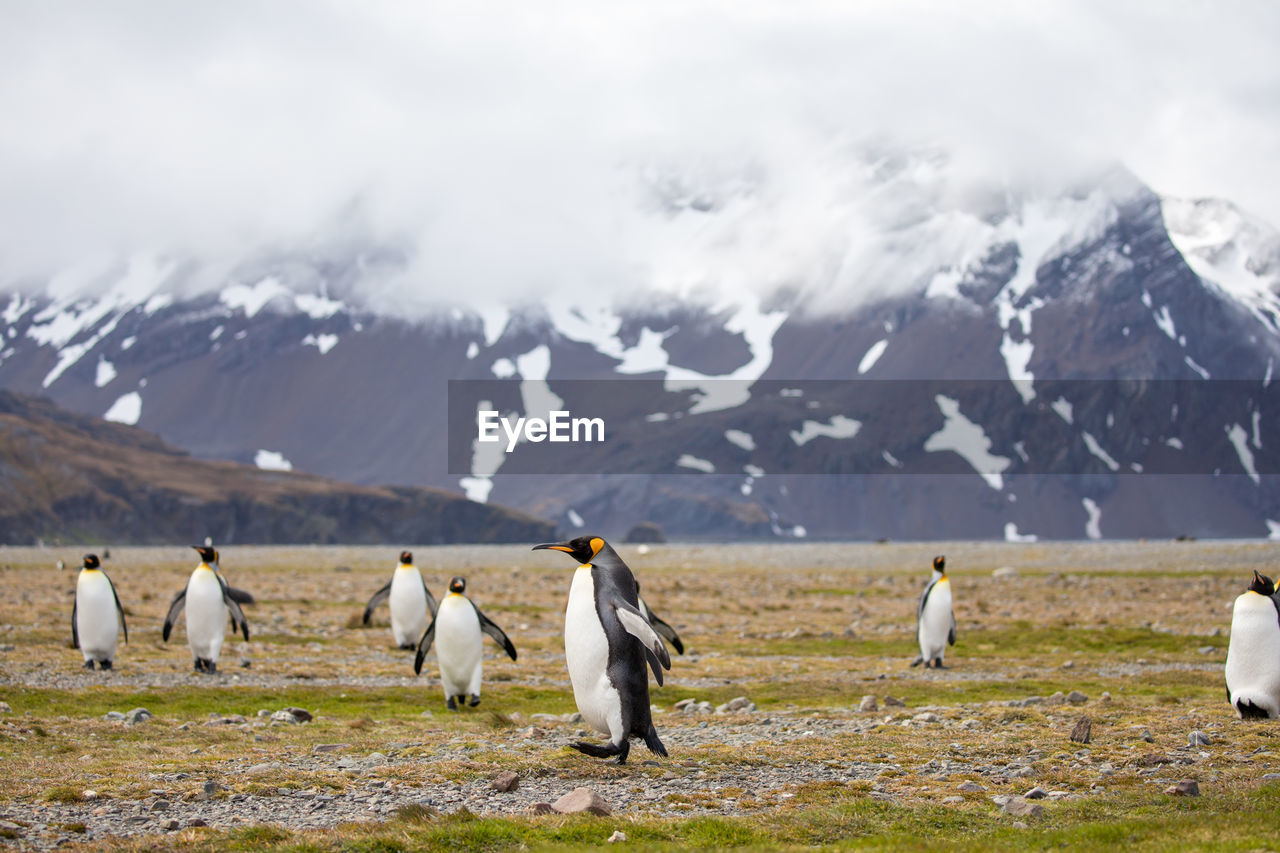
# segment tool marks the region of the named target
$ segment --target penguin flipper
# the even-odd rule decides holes
[[[164,624],[162,634],[163,641],[167,642],[178,615],[182,610],[185,605],[185,597],[187,593],[186,586],[173,597]]]
[[[246,619],[238,601],[231,595],[229,586],[225,580],[220,574],[215,573],[220,585],[224,604],[228,607],[233,631],[240,630],[243,634],[245,641],[249,641],[249,631]]]
[[[247,591],[228,585],[226,587],[227,597],[241,605],[255,605],[256,601],[253,595]]]
[[[428,610],[430,611],[433,620],[437,612],[437,601],[427,586],[424,578],[422,584]],[[389,583],[388,585],[388,595],[389,593]]]
[[[652,655],[651,666],[656,662],[663,668],[670,669],[671,663],[669,655],[661,638],[636,607],[625,601],[614,598],[611,603],[624,629],[639,639],[647,654]],[[658,665],[652,667],[660,686],[662,681]]]
[[[948,637],[948,644],[954,646],[956,641],[956,621],[953,613],[951,614],[950,627]]]
[[[126,645],[128,641],[128,634],[124,611],[113,583],[108,576],[104,572],[111,590],[120,621],[123,632]]]
[[[479,620],[481,630],[499,644],[513,661],[517,660],[517,653],[514,646],[502,629],[480,611],[473,603],[473,607]]]
[[[80,645],[78,635],[77,619],[78,601],[73,601],[73,610],[71,618],[71,622],[73,637],[73,648],[79,649]]]
[[[670,642],[678,654],[684,655],[684,649],[683,644],[675,630],[666,622],[649,610],[648,613],[650,623],[656,632]]]
[[[434,616],[431,622],[424,633],[418,644],[414,662],[414,669],[415,675],[420,675],[423,663],[434,638],[436,623]]]
[[[389,599],[391,584],[392,583],[389,579],[386,584],[377,591],[370,599],[364,611],[362,619],[362,624],[369,625],[373,609]],[[434,606],[432,610],[434,615]]]

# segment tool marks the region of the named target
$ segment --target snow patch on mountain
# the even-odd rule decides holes
[[[869,348],[860,361],[857,369],[859,374],[865,374],[873,367],[883,354],[888,344],[888,338],[879,340]]]
[[[724,436],[729,442],[742,449],[749,452],[754,451],[756,447],[755,441],[752,435],[744,431],[733,429],[725,430]]]
[[[792,430],[789,434],[792,440],[797,446],[801,446],[818,437],[827,437],[837,439],[849,439],[855,437],[862,426],[861,422],[842,415],[834,415],[825,423],[806,419],[802,424],[800,430]]]
[[[292,299],[295,293],[273,276],[267,276],[253,285],[232,284],[223,288],[219,296],[220,301],[230,309],[241,309],[247,318],[251,319],[275,299]]]
[[[1244,471],[1255,484],[1260,484],[1260,477],[1256,468],[1254,456],[1248,445],[1248,432],[1238,423],[1225,428],[1228,440],[1234,448]]]
[[[1103,449],[1101,445],[1091,433],[1087,431],[1082,431],[1082,438],[1086,446],[1090,453],[1101,461],[1113,472],[1118,470],[1120,466],[1118,462]]]
[[[1097,540],[1102,538],[1100,523],[1102,515],[1101,509],[1096,502],[1086,496],[1082,499],[1082,503],[1087,515],[1085,529],[1086,537],[1092,540]]]
[[[971,421],[962,414],[957,400],[936,394],[935,401],[944,417],[944,426],[925,441],[923,448],[926,452],[952,451],[961,456],[987,483],[991,488],[1000,491],[1003,487],[1002,472],[1012,464],[1010,459],[990,453],[992,442],[979,425]]]
[[[141,395],[134,390],[119,397],[106,412],[102,417],[106,420],[131,425],[136,425],[140,419],[142,403]]]
[[[255,455],[254,460],[255,466],[262,470],[283,471],[291,471],[293,467],[291,462],[280,452],[263,449],[259,449]]]
[[[315,346],[322,355],[326,354],[334,348],[339,342],[339,337],[334,334],[309,334],[303,338],[301,343],[305,346]]]
[[[107,385],[117,376],[117,372],[113,364],[100,355],[96,369],[95,382],[94,380],[95,387],[101,388]]]
[[[714,473],[716,469],[713,463],[707,460],[685,453],[680,456],[676,463],[676,467],[683,467],[688,468],[709,474]]]

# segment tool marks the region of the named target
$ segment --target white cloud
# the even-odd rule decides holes
[[[309,245],[355,217],[371,240],[403,250],[411,262],[403,278],[385,286],[421,304],[463,292],[510,300],[533,291],[653,281],[669,289],[697,289],[715,278],[756,287],[840,273],[830,250],[860,224],[856,164],[837,162],[841,140],[876,138],[937,142],[954,151],[956,174],[1054,180],[1100,160],[1120,159],[1160,192],[1222,195],[1280,224],[1280,59],[1280,5],[1260,0],[1214,4],[1036,2],[587,3],[230,2],[192,7],[136,0],[120,4],[31,3],[8,7],[0,39],[0,283],[62,269],[84,259],[148,249],[217,261],[276,245]],[[640,216],[646,172],[686,176],[694,190],[709,187],[731,210],[722,218]]]

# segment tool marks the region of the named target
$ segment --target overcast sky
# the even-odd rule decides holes
[[[1085,163],[1120,160],[1161,194],[1223,196],[1280,225],[1280,2],[1085,2],[678,2],[401,3],[379,2],[24,2],[0,0],[0,279],[47,273],[90,255],[146,249],[234,257],[259,246],[312,240],[353,209],[372,235],[416,252],[426,273],[446,277],[464,267],[478,280],[525,272],[525,288],[575,262],[586,279],[625,263],[627,235],[610,228],[630,203],[626,168],[651,162],[698,172],[755,162],[786,176],[788,163],[815,161],[832,140],[882,137],[945,145],[976,170],[1004,176],[1067,173]]]

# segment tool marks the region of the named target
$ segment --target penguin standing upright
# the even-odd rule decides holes
[[[638,608],[658,634],[671,644],[677,653],[683,655],[684,649],[682,641],[672,626],[653,613],[639,592],[639,585],[637,581],[637,596]]]
[[[463,577],[455,577],[450,580],[449,592],[439,604],[432,621],[418,643],[414,664],[415,674],[420,674],[423,662],[434,640],[436,645],[442,685],[448,710],[458,710],[457,701],[470,699],[469,704],[473,707],[479,704],[482,675],[482,632],[495,640],[514,662],[517,658],[516,649],[500,627],[482,613],[465,594],[466,583]]]
[[[592,757],[617,756],[617,763],[623,764],[628,756],[631,737],[641,738],[652,752],[664,756],[668,755],[651,720],[646,662],[661,686],[663,668],[671,668],[670,658],[661,638],[638,608],[638,585],[630,569],[609,544],[600,537],[582,536],[567,542],[542,544],[533,548],[564,551],[579,563],[571,585],[565,618],[565,656],[577,706],[585,722],[610,738],[607,747],[580,741],[570,746]]]
[[[374,609],[385,600],[390,604],[392,635],[400,649],[415,649],[428,624],[428,613],[433,619],[437,612],[437,603],[413,561],[412,553],[406,550],[401,553],[398,565],[391,579],[372,596],[363,612],[362,623],[368,626]]]
[[[947,644],[954,645],[956,638],[956,624],[953,611],[951,586],[946,573],[945,556],[936,556],[933,561],[932,576],[919,600],[917,618],[917,637],[921,654],[912,663],[913,667],[923,663],[926,667],[943,668],[943,656]]]
[[[1235,600],[1225,670],[1226,687],[1229,701],[1241,718],[1251,719],[1277,718],[1280,714],[1280,605],[1272,579],[1255,571],[1252,585]]]
[[[211,546],[191,546],[200,554],[201,562],[192,573],[186,586],[173,597],[163,628],[163,640],[167,642],[180,611],[185,610],[186,625],[189,645],[192,652],[194,671],[214,674],[226,632],[226,623],[229,615],[233,630],[241,630],[245,640],[249,640],[249,629],[239,603],[232,597],[226,581],[214,568],[218,563],[218,553]]]
[[[93,670],[96,662],[102,671],[112,669],[117,646],[117,634],[122,630],[127,644],[127,629],[124,612],[113,584],[100,565],[99,558],[94,554],[86,554],[77,581],[72,617],[73,645],[83,652],[84,668]]]

